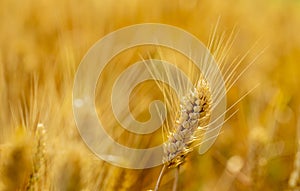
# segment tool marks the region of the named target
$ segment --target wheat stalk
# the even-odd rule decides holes
[[[299,189],[300,171],[300,121],[298,118],[297,129],[297,150],[294,161],[294,166],[293,170],[290,175],[288,183],[291,190],[295,190],[295,191]]]

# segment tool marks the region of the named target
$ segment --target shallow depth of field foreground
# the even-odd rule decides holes
[[[25,1],[9,0],[0,0],[0,191],[37,190],[70,191],[82,190],[87,191],[117,191],[121,190],[136,191],[154,190],[162,166],[140,170],[128,169],[115,166],[98,158],[84,143],[75,124],[72,107],[72,93],[76,71],[82,59],[91,46],[102,37],[122,27],[142,23],[163,23],[179,27],[194,35],[207,46],[216,27],[215,41],[220,42],[224,37],[223,48],[233,32],[234,39],[232,46],[226,55],[225,67],[240,59],[240,65],[233,65],[235,82],[227,94],[227,108],[235,104],[225,115],[227,120],[215,142],[206,154],[200,155],[197,148],[186,156],[185,161],[180,167],[177,185],[177,191],[242,191],[246,190],[285,191],[295,191],[300,189],[300,34],[300,0],[240,0],[236,1],[200,0],[177,0],[173,1],[161,0],[121,0],[64,1],[30,0]],[[122,71],[141,58],[162,58],[176,65],[184,71],[189,71],[189,60],[177,52],[167,48],[147,45],[135,47],[124,51],[112,59],[103,70],[97,84],[95,101],[97,114],[105,129],[114,140],[128,147],[143,149],[162,144],[164,135],[161,129],[150,134],[138,135],[123,129],[114,116],[111,105],[112,86]],[[136,120],[144,122],[150,119],[149,104],[154,100],[164,100],[164,96],[156,82],[152,80],[136,85],[129,97],[129,109]],[[166,170],[159,187],[159,191],[172,190],[175,170],[171,168]],[[168,123],[174,123],[171,118],[167,118]],[[179,100],[174,99],[174,105],[178,104]],[[110,156],[114,161],[120,159]]]

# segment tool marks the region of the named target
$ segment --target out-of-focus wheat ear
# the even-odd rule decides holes
[[[89,165],[88,170],[90,173],[88,175],[87,181],[88,189],[91,190],[98,190],[103,187],[103,182],[107,176],[108,170],[108,164],[103,161],[94,159]]]
[[[110,170],[112,170],[112,174],[105,180],[107,180],[106,185],[107,183],[107,187],[105,187],[105,190],[110,191],[116,191],[114,190],[123,191],[132,190],[132,188],[131,187],[135,185],[138,178],[138,177],[136,174],[136,172],[134,172],[129,169],[125,169],[118,167],[113,167],[115,168],[110,167]]]
[[[108,191],[119,190],[120,190],[124,180],[123,173],[124,169],[123,169],[119,167],[111,166],[109,169],[108,177],[106,178],[104,183],[103,188]]]
[[[46,162],[47,164],[46,157],[46,130],[43,124],[39,123],[38,122],[35,134],[35,153],[33,157],[33,171],[30,177],[26,190],[31,191],[45,189],[46,186],[45,183],[47,175],[47,171],[46,166],[47,168]]]
[[[138,180],[138,179],[140,175],[140,173],[136,173],[136,171],[134,175],[132,172],[131,172],[127,170],[125,172],[124,170],[123,176],[124,176],[123,180],[125,180],[121,183],[122,185],[122,189],[121,187],[120,191],[125,191],[130,190],[130,188],[134,186]],[[139,175],[136,175],[137,174]]]
[[[227,191],[231,190],[235,180],[237,180],[242,183],[249,186],[250,180],[246,175],[241,172],[245,163],[244,159],[240,156],[239,155],[235,155],[231,157],[227,160],[227,158],[223,156],[220,152],[216,152],[214,155],[219,162],[223,165],[226,166],[223,171],[219,179],[215,185],[213,190],[218,190]]]
[[[1,179],[3,186],[3,190],[6,191],[25,190],[27,182],[28,182],[29,176],[32,172],[33,167],[32,164],[32,147],[31,143],[30,138],[26,133],[23,128],[21,128],[16,130],[14,135],[11,141],[11,145],[8,145],[1,153],[1,162],[0,173]]]
[[[278,128],[277,120],[274,120],[275,112],[285,112],[281,109],[286,106],[286,100],[281,98],[285,97],[280,91],[276,94],[273,94],[271,101],[265,109],[265,111],[260,108],[260,104],[259,100],[251,104],[252,108],[251,110],[252,115],[248,116],[249,136],[248,135],[249,143],[249,148],[247,160],[247,164],[246,168],[248,176],[251,177],[251,186],[253,190],[264,190],[264,181],[268,176],[267,172],[267,168],[270,161],[275,157],[282,155],[283,147],[280,143],[276,142],[276,135]],[[266,112],[269,114],[264,123],[258,122],[262,114],[263,114]]]
[[[82,190],[83,188],[82,167],[82,160],[79,155],[76,151],[70,151],[67,155],[60,159],[61,161],[60,167],[58,169],[55,176],[56,179],[55,184],[55,189],[53,190],[67,191]]]
[[[295,191],[299,190],[300,184],[300,118],[298,118],[297,131],[297,150],[294,161],[294,167],[292,172],[291,172],[288,184],[290,189],[294,191]]]

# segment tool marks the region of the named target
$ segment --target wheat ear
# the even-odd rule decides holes
[[[166,140],[163,135],[164,143],[163,167],[156,184],[155,191],[157,191],[166,167],[171,168],[176,168],[176,172],[178,173],[180,165],[185,162],[187,156],[196,146],[202,146],[199,150],[200,155],[205,153],[219,133],[218,129],[238,111],[236,109],[227,119],[219,124],[220,119],[224,118],[225,114],[230,110],[246,96],[256,88],[257,86],[250,90],[222,113],[217,116],[211,113],[218,110],[217,106],[222,102],[226,104],[224,98],[227,93],[253,64],[263,52],[263,50],[243,69],[239,73],[237,71],[251,51],[255,46],[251,48],[241,57],[237,57],[229,62],[228,56],[236,36],[234,28],[227,38],[225,32],[219,36],[217,35],[219,20],[211,33],[207,47],[213,56],[219,67],[216,71],[211,65],[211,61],[207,60],[207,56],[204,57],[205,67],[199,76],[193,68],[189,68],[188,76],[194,79],[198,79],[198,83],[193,84],[182,84],[183,80],[179,73],[172,73],[167,67],[148,68],[152,75],[161,79],[165,79],[169,82],[175,83],[179,91],[180,104],[174,103],[174,94],[170,88],[161,85],[157,83],[163,93],[167,107],[171,111],[180,111],[176,116],[176,112],[170,114],[172,120],[177,122],[170,125],[167,120],[165,125],[162,129],[168,135]],[[178,180],[177,173],[175,176],[173,190],[176,190]],[[208,83],[206,76],[214,77],[214,79]],[[219,70],[223,77],[217,78]],[[162,77],[162,73],[166,74],[166,78]],[[159,57],[163,58],[162,53]],[[222,84],[226,85],[223,88]]]
[[[178,166],[183,163],[185,159],[187,154],[192,151],[192,145],[195,141],[199,140],[199,136],[196,137],[195,135],[201,133],[204,129],[200,127],[205,127],[210,119],[211,109],[211,99],[209,87],[205,80],[201,79],[196,87],[191,90],[189,94],[184,97],[183,98],[180,104],[180,111],[179,116],[176,121],[175,127],[173,131],[169,132],[168,139],[166,143],[164,143],[164,150],[163,163],[169,168]]]
[[[46,147],[45,140],[45,136],[46,132],[45,128],[43,124],[39,123],[37,126],[35,138],[36,138],[36,151],[34,155],[33,162],[33,171],[28,182],[28,184],[26,188],[27,191],[35,190],[40,187],[42,186],[38,184],[42,181],[41,179],[46,171],[45,167],[46,169],[45,148]]]
[[[199,142],[204,132],[205,127],[208,123],[210,118],[211,112],[211,95],[210,90],[208,84],[204,79],[200,79],[196,86],[185,96],[182,99],[180,105],[180,110],[173,129],[168,133],[168,140],[164,144],[164,151],[163,162],[164,164],[159,177],[156,184],[155,191],[157,191],[159,187],[162,177],[166,167],[171,168],[176,167],[176,172],[173,186],[173,190],[177,190],[178,175],[179,167],[183,162],[184,164],[187,154],[193,150],[193,145],[199,145],[194,143]]]

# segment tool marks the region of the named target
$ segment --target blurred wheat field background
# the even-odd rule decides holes
[[[1,0],[0,5],[0,165],[0,190],[12,191],[19,190],[103,190],[146,190],[154,188],[161,167],[141,170],[124,169],[114,166],[99,159],[86,147],[77,130],[72,111],[72,91],[75,72],[82,58],[91,46],[103,36],[124,26],[147,22],[164,23],[180,27],[193,34],[206,44],[214,26],[220,16],[218,32],[221,36],[223,30],[228,35],[236,25],[238,33],[228,58],[232,61],[235,57],[244,55],[250,48],[250,52],[236,72],[241,72],[265,47],[266,49],[253,65],[247,70],[228,93],[227,97],[229,106],[257,84],[260,85],[233,108],[240,110],[224,126],[222,132],[211,149],[203,155],[193,152],[181,169],[178,190],[204,191],[213,190],[219,191],[234,190],[300,190],[300,121],[299,117],[300,107],[299,91],[300,59],[300,0],[251,0],[225,1],[210,0],[143,1],[133,0],[113,1],[109,0],[91,1]],[[99,117],[105,120],[105,124],[116,129],[107,129],[112,135],[120,132],[118,123],[115,121],[107,100],[110,95],[109,87],[120,72],[138,58],[137,52],[156,54],[154,47],[145,47],[138,50],[129,50],[121,54],[108,65],[98,82],[96,104]],[[148,106],[152,99],[162,99],[162,95],[154,82],[150,81],[135,88],[130,104],[133,115],[140,121],[146,121],[149,117]],[[161,132],[137,137],[124,131],[117,141],[123,144],[140,148],[145,148],[160,144]],[[173,175],[172,170],[165,175],[160,190],[171,190]],[[165,49],[164,56],[171,61],[175,56]],[[177,61],[186,61],[177,55]],[[135,107],[142,102],[143,107]]]

